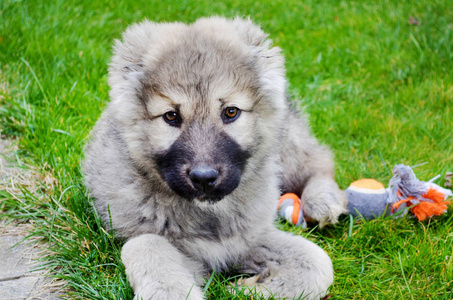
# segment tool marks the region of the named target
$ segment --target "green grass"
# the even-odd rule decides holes
[[[450,0],[438,1],[233,1],[213,2],[204,0],[164,1],[46,1],[0,0],[0,127],[2,136],[18,140],[20,158],[56,180],[53,188],[45,185],[34,195],[25,191],[20,202],[0,191],[2,217],[35,223],[35,235],[43,238],[53,255],[46,257],[46,266],[52,268],[56,276],[67,280],[72,289],[69,298],[102,299],[130,299],[132,294],[119,258],[121,243],[104,230],[94,213],[81,179],[80,164],[83,146],[90,131],[108,99],[107,70],[113,42],[129,24],[147,18],[154,21],[193,21],[198,17],[211,15],[248,16],[258,22],[284,52],[291,91],[306,108],[314,132],[321,141],[331,147],[336,157],[337,182],[345,189],[351,181],[366,177],[388,182],[394,165],[400,163],[411,165],[427,163],[415,169],[418,178],[426,181],[438,174],[453,170],[453,7]],[[453,299],[453,212],[450,207],[449,213],[422,223],[406,217],[398,219],[383,218],[371,221],[351,220],[345,216],[337,226],[311,232],[280,223],[280,227],[315,241],[328,252],[333,260],[336,276],[331,292],[333,299]],[[210,299],[234,299],[224,287],[230,279],[215,275],[206,287]],[[410,15],[420,21],[418,25],[408,24]],[[238,298],[247,299],[242,292]]]

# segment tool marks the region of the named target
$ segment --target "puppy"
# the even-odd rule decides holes
[[[287,85],[284,68],[284,60],[278,48],[272,46],[266,34],[249,20],[213,17],[201,19],[190,25],[179,23],[158,24],[147,21],[131,26],[123,35],[123,41],[116,41],[113,58],[109,70],[110,102],[98,121],[86,150],[84,169],[86,184],[95,200],[96,208],[108,227],[127,240],[122,250],[122,258],[130,283],[136,294],[136,299],[204,299],[201,286],[210,272],[233,271],[251,275],[240,283],[245,286],[253,286],[265,296],[288,298],[318,299],[324,297],[333,281],[332,262],[323,250],[307,239],[277,230],[273,225],[276,206],[281,192],[296,192],[303,198],[305,214],[322,224],[334,223],[345,208],[344,196],[333,179],[333,160],[328,149],[320,145],[310,134],[306,121],[290,108],[286,95]]]

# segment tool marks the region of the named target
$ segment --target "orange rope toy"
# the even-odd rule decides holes
[[[409,207],[411,211],[418,220],[422,221],[428,218],[445,213],[450,202],[445,200],[449,197],[453,195],[451,191],[431,182],[438,177],[436,177],[427,182],[423,182],[417,179],[411,167],[401,164],[395,166],[393,172],[394,176],[389,182],[389,186],[386,190],[382,184],[374,180],[379,185],[379,189],[374,183],[375,188],[373,193],[369,193],[371,188],[364,186],[360,187],[368,191],[367,195],[370,199],[367,201],[376,200],[369,206],[374,207],[372,211],[362,208],[368,205],[361,203],[365,197],[360,195],[357,185],[361,180],[353,183],[345,192],[349,201],[348,206],[350,213],[354,215],[361,215],[366,218],[370,219],[384,214],[391,215],[399,211],[408,212],[404,209]],[[370,194],[374,195],[371,200]],[[379,197],[375,196],[379,193]]]

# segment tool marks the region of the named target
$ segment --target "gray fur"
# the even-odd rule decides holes
[[[331,261],[323,250],[304,238],[279,231],[273,225],[275,209],[281,191],[296,192],[303,196],[305,213],[322,224],[334,223],[345,208],[344,196],[333,179],[333,162],[330,152],[312,137],[304,120],[291,110],[285,95],[287,87],[284,71],[284,60],[278,48],[272,46],[265,33],[250,21],[237,18],[232,20],[215,17],[202,19],[190,25],[178,23],[157,24],[147,21],[131,26],[123,35],[123,41],[116,41],[112,62],[109,69],[110,103],[98,121],[86,150],[84,169],[86,184],[95,200],[96,208],[106,224],[128,240],[122,249],[122,257],[129,279],[138,299],[183,299],[190,293],[187,299],[203,299],[201,288],[203,278],[213,271],[227,271],[236,266],[238,271],[255,275],[242,281],[243,286],[255,286],[266,296],[273,294],[277,297],[297,297],[302,294],[309,299],[320,299],[334,280]],[[212,197],[195,189],[187,175],[193,167],[209,165],[219,171]],[[221,115],[224,107],[238,107],[241,115],[232,123],[222,122]],[[179,126],[171,126],[162,116],[169,111],[176,111],[183,119]],[[185,188],[175,193],[175,180]],[[232,176],[240,176],[239,186],[230,180]],[[235,155],[228,153],[229,148]]]

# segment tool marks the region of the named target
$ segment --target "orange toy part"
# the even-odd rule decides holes
[[[447,205],[451,203],[444,200],[444,194],[440,192],[433,188],[430,188],[427,193],[421,196],[427,199],[430,199],[434,202],[422,202],[415,206],[411,208],[411,210],[417,218],[421,221],[425,220],[425,219],[434,215],[440,215],[447,210]]]
[[[294,203],[293,208],[292,219],[292,223],[295,224],[297,223],[299,218],[300,210],[301,205],[299,197],[296,194],[292,193],[286,193],[280,197],[280,199],[278,203],[278,207],[279,209],[281,205],[284,200],[289,199],[293,200]]]
[[[417,204],[413,206],[411,200],[418,199],[411,196],[405,199],[399,201],[392,205],[392,209],[398,209],[401,204],[406,203],[410,206],[412,206],[410,209],[412,213],[416,216],[419,221],[422,221],[426,219],[435,215],[441,215],[447,210],[447,206],[451,203],[443,200],[445,197],[443,193],[431,187],[426,194],[422,195],[423,198],[431,200],[433,202],[427,201],[421,201]]]

